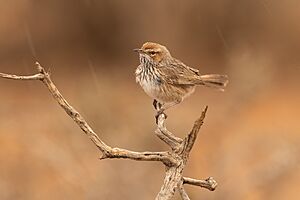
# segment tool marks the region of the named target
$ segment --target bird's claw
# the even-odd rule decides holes
[[[160,109],[162,106],[163,105],[156,100],[155,98],[153,101],[153,105],[155,109],[156,110],[160,110]]]

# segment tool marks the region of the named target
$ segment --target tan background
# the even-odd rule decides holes
[[[0,71],[8,73],[31,74],[35,72],[34,61],[39,60],[43,66],[51,69],[53,79],[66,98],[83,115],[104,141],[111,145],[136,150],[165,150],[166,146],[153,135],[155,127],[152,102],[135,83],[134,71],[138,63],[137,55],[131,51],[146,41],[155,41],[166,45],[174,56],[205,73],[219,73],[228,74],[231,81],[225,93],[199,87],[195,94],[180,105],[169,111],[168,126],[177,136],[184,136],[205,105],[209,106],[208,114],[184,174],[198,179],[212,176],[220,183],[215,193],[191,186],[185,186],[192,199],[227,200],[299,199],[300,159],[300,51],[299,0],[232,0],[192,1],[174,0],[132,1],[110,0],[95,1],[91,0],[55,0],[41,1],[27,0],[1,1],[0,9]],[[164,170],[160,163],[135,162],[122,160],[98,160],[99,152],[56,103],[42,84],[38,82],[20,82],[0,79],[0,199],[10,200],[71,199],[104,199],[115,200],[154,199],[162,183]]]

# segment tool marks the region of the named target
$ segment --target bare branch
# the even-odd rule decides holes
[[[216,188],[218,184],[217,183],[213,178],[214,177],[210,177],[205,180],[199,180],[191,178],[184,177],[183,180],[183,184],[188,184],[202,187],[207,189],[211,191],[214,191]]]
[[[179,147],[183,140],[182,139],[177,137],[174,135],[169,131],[167,129],[165,125],[165,121],[166,117],[164,113],[163,113],[159,115],[158,119],[157,128],[155,132],[158,137],[163,141],[170,146],[173,150]]]
[[[156,199],[154,200],[168,200],[172,198],[173,197],[175,192],[178,187],[178,183],[181,182],[182,182],[182,173],[184,166],[183,162],[182,162],[177,166],[167,168],[166,173],[163,184],[161,187],[160,191],[156,197]]]
[[[181,196],[182,200],[190,200],[190,199],[183,186],[183,185],[182,183],[179,187],[179,192]]]
[[[196,120],[193,127],[191,131],[184,140],[184,144],[185,144],[184,150],[186,154],[189,154],[195,142],[200,129],[203,123],[206,113],[208,109],[208,106],[206,106],[200,117]]]
[[[8,74],[2,73],[0,73],[0,77],[8,79],[19,80],[40,80],[44,78],[43,74],[39,74],[41,73],[37,74],[28,76],[20,76]]]
[[[207,106],[203,111],[199,119],[195,121],[192,131],[188,134],[184,140],[177,137],[166,129],[165,123],[166,115],[162,113],[158,117],[156,135],[163,141],[171,147],[172,151],[158,152],[137,152],[119,148],[113,148],[103,142],[80,114],[80,113],[71,106],[65,99],[54,84],[50,78],[50,73],[45,70],[39,63],[35,63],[39,73],[32,75],[22,76],[0,73],[0,77],[8,79],[19,80],[39,80],[43,82],[50,92],[53,97],[57,102],[98,148],[102,153],[100,159],[117,158],[129,159],[139,161],[158,161],[163,163],[166,167],[166,173],[163,184],[155,200],[168,200],[172,198],[176,190],[178,190],[183,200],[188,200],[190,199],[184,189],[183,184],[188,184],[202,187],[214,191],[218,183],[211,177],[203,181],[190,178],[183,177],[183,170],[187,162],[189,154],[194,144],[204,119],[207,111]]]
[[[123,158],[135,160],[146,161],[159,161],[165,164],[170,166],[174,161],[168,156],[167,152],[136,152],[123,149],[116,148],[112,148],[103,142],[88,124],[80,114],[80,113],[73,108],[65,99],[61,94],[52,81],[48,72],[37,62],[36,64],[38,69],[39,73],[34,75],[22,76],[6,74],[0,73],[0,77],[16,80],[39,80],[43,82],[49,90],[53,97],[58,103],[65,111],[77,124],[90,139],[98,148],[102,152],[103,156],[100,158]]]
[[[111,147],[110,147],[104,143],[92,129],[84,119],[64,98],[54,84],[50,78],[50,76],[39,63],[36,63],[39,70],[42,75],[44,75],[42,79],[41,80],[46,86],[50,92],[53,97],[58,103],[65,111],[77,124],[87,135],[98,148],[102,153],[107,154],[111,149]]]
[[[158,161],[163,162],[166,166],[170,166],[174,165],[175,162],[176,164],[176,160],[172,159],[168,153],[169,152],[137,152],[119,148],[112,148],[110,151],[100,157],[100,159],[113,158],[121,158],[134,160],[139,161]]]

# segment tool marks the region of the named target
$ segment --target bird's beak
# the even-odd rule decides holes
[[[138,48],[132,50],[135,52],[142,53],[143,53],[143,50]]]

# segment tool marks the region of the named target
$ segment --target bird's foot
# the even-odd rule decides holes
[[[153,101],[153,105],[155,109],[156,110],[160,110],[162,106],[161,102],[160,104],[155,98]]]
[[[168,116],[164,113],[164,109],[160,109],[160,111],[159,109],[155,116],[156,122],[157,125],[158,123],[159,116],[163,114],[165,117],[166,120]]]

